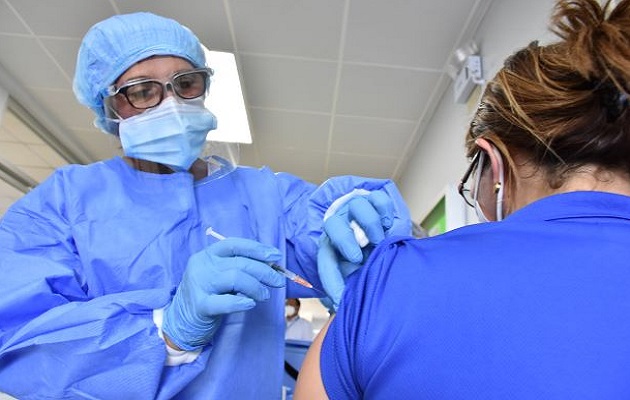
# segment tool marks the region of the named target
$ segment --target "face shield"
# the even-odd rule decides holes
[[[201,155],[200,158],[206,162],[208,167],[208,179],[205,181],[218,179],[223,177],[231,172],[237,167],[240,160],[240,150],[239,143],[207,140]]]
[[[211,113],[205,101],[208,95],[213,71],[209,68],[197,68],[177,73],[166,79],[135,79],[118,86],[113,85],[108,88],[108,95],[104,101],[107,122],[120,137],[127,155],[165,164],[167,154],[171,163],[166,162],[170,167],[173,160],[183,157],[191,163],[195,159],[200,158],[207,163],[208,177],[214,179],[222,177],[234,170],[238,164],[239,156],[238,144],[207,140],[216,127],[216,123],[208,125],[202,122],[206,120],[205,116]],[[130,145],[143,150],[140,154],[129,154]],[[177,162],[177,170],[187,169],[190,164]],[[200,130],[205,126],[205,131]],[[176,140],[176,134],[180,139]]]
[[[88,107],[96,114],[94,124],[106,133],[116,133],[111,118],[106,120],[104,100],[108,95],[108,88],[127,70],[135,64],[154,56],[173,56],[189,61],[194,68],[206,67],[205,55],[199,40],[191,30],[172,19],[145,12],[139,12],[113,16],[94,25],[85,35],[79,49],[73,82],[73,90],[79,102]]]
[[[121,120],[140,114],[159,105],[171,93],[178,102],[204,107],[203,103],[209,92],[213,70],[209,68],[197,68],[175,74],[165,81],[161,81],[157,79],[134,79],[120,86],[110,85],[107,90],[107,95],[104,100],[105,118],[106,124],[113,128],[112,133],[118,134],[118,125]]]

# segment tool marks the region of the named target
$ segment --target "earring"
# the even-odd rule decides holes
[[[494,185],[494,192],[495,194],[499,193],[500,189],[501,191],[501,186],[502,186],[501,182],[496,182]]]

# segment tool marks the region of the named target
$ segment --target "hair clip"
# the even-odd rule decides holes
[[[601,84],[597,90],[600,94],[603,105],[607,111],[607,122],[611,123],[616,121],[626,109],[629,103],[628,96],[625,92],[618,89],[615,85],[608,81],[607,83]]]

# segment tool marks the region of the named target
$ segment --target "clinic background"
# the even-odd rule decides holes
[[[456,50],[473,42],[478,48],[485,80],[493,76],[506,56],[535,39],[545,41],[553,37],[546,26],[553,4],[553,0],[323,0],[319,1],[271,0],[260,1],[204,0],[157,1],[151,0],[0,0],[0,215],[25,192],[47,177],[54,168],[69,163],[86,163],[121,154],[116,141],[92,126],[92,113],[77,103],[71,89],[75,60],[81,37],[94,23],[114,14],[145,10],[171,17],[190,27],[210,49],[235,53],[253,141],[251,145],[241,145],[240,164],[256,166],[267,165],[276,171],[288,171],[318,184],[333,175],[350,174],[395,179],[416,222],[422,223],[440,200],[446,201],[447,230],[476,220],[453,191],[466,166],[463,137],[482,88],[477,86],[465,103],[455,103],[452,78]],[[301,315],[320,328],[328,315],[316,300],[303,303]]]

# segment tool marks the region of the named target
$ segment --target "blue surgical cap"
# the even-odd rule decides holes
[[[86,34],[79,49],[73,85],[74,92],[79,102],[93,110],[96,114],[95,125],[106,132],[114,133],[112,127],[105,118],[104,101],[108,89],[125,71],[138,62],[153,56],[176,56],[187,60],[195,67],[205,67],[206,60],[200,41],[191,30],[174,20],[146,12],[113,16],[94,25]]]

